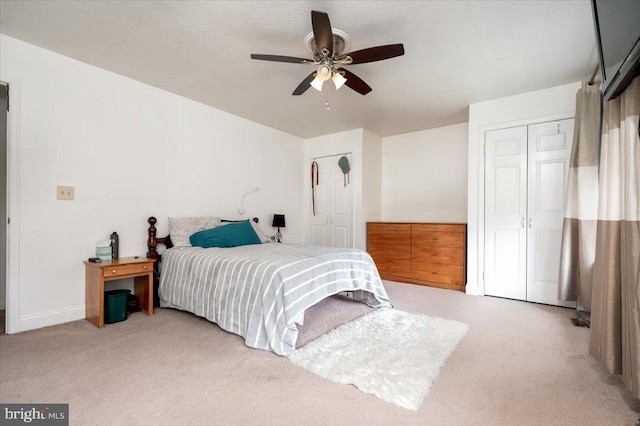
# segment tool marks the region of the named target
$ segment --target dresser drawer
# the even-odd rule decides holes
[[[411,236],[411,224],[397,223],[367,223],[367,231],[368,245],[372,242],[385,242],[409,244]]]
[[[140,263],[138,264],[129,264],[119,265],[105,266],[103,270],[103,274],[104,278],[124,276],[124,275],[135,274],[152,271],[153,268],[152,263]]]
[[[384,261],[375,261],[377,268],[382,279],[387,279],[391,280],[398,279],[407,279],[411,278],[411,260],[386,260]]]
[[[369,243],[368,253],[376,260],[411,260],[411,246],[407,244],[386,244],[375,242]]]
[[[411,265],[411,278],[416,280],[459,285],[464,285],[464,269],[462,266],[442,264],[413,261]]]
[[[463,265],[465,258],[464,251],[457,247],[441,247],[435,246],[424,245],[420,246],[414,246],[412,250],[412,259],[418,262],[459,265]]]
[[[375,263],[382,278],[386,279],[399,278],[410,278],[411,256],[411,246],[407,244],[395,244],[372,242],[369,247],[369,252]]]
[[[412,224],[412,231],[425,232],[446,232],[461,233],[465,233],[466,229],[466,224],[440,223],[423,223],[419,224]]]
[[[425,245],[432,246],[461,248],[465,246],[465,234],[457,232],[431,231],[427,231],[420,229],[412,229],[412,242],[414,246]]]

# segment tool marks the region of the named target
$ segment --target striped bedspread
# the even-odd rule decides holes
[[[223,329],[244,337],[247,346],[272,351],[280,355],[288,355],[294,351],[298,334],[296,323],[303,324],[305,310],[327,297],[343,291],[354,291],[354,299],[375,307],[390,306],[389,300],[374,263],[369,254],[360,250],[286,244],[268,243],[229,248],[213,248],[181,247],[169,249],[163,255],[162,270],[159,292],[161,306],[186,310],[216,323]]]

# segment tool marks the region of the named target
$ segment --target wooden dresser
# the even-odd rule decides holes
[[[368,222],[367,227],[367,250],[374,260],[383,279],[398,281],[464,291],[466,282],[466,224],[436,223],[408,223]]]

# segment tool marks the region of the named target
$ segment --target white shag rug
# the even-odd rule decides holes
[[[457,321],[404,312],[391,308],[381,308],[341,326],[301,347],[288,357],[291,362],[336,383],[353,385],[362,391],[405,409],[418,410],[441,368],[468,330],[468,325]]]

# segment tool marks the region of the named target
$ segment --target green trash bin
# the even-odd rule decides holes
[[[104,298],[104,324],[110,324],[126,320],[127,318],[127,302],[130,291],[131,290],[120,289],[116,290],[105,291]]]

